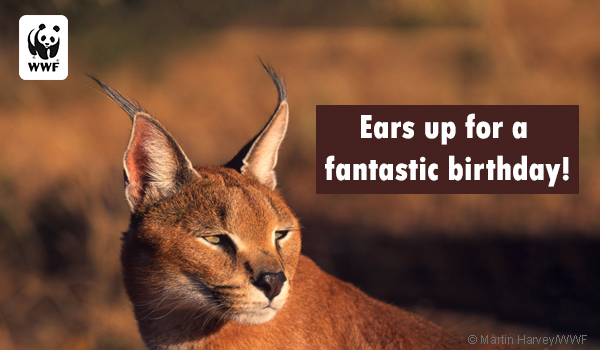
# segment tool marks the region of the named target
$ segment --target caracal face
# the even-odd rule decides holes
[[[253,179],[245,177],[231,169],[203,167],[196,169],[200,176],[167,201],[159,202],[136,216],[136,226],[131,245],[144,251],[145,261],[140,262],[146,271],[152,271],[156,275],[152,279],[157,285],[149,287],[155,294],[151,297],[163,301],[165,312],[169,312],[176,305],[198,315],[209,312],[214,317],[231,319],[241,323],[258,324],[271,320],[284,305],[289,295],[290,286],[298,261],[301,243],[297,220],[278,194],[266,188]],[[258,281],[260,275],[282,273],[284,277],[279,293],[273,290],[271,300]]]

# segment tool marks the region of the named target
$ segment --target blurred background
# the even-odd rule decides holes
[[[0,15],[0,349],[144,349],[121,280],[119,262],[120,234],[127,229],[129,210],[123,197],[122,154],[129,139],[130,121],[116,105],[99,93],[85,73],[93,73],[139,102],[165,124],[195,164],[224,164],[262,127],[276,106],[276,90],[256,57],[267,61],[286,77],[292,122],[277,165],[281,190],[304,224],[303,251],[329,273],[353,283],[372,296],[418,313],[460,335],[589,335],[584,345],[552,346],[558,349],[600,349],[600,122],[600,0],[465,0],[360,0],[278,2],[270,0],[255,1],[65,0],[1,0]],[[575,104],[580,106],[580,190],[578,195],[315,195],[315,106],[319,104]],[[18,75],[18,19],[25,14],[64,14],[69,20],[69,77],[63,81],[22,81]],[[544,346],[522,346],[528,349],[540,349]]]

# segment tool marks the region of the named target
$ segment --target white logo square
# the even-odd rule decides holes
[[[61,15],[25,15],[20,18],[19,25],[19,75],[24,80],[64,80],[68,75],[68,21],[66,17]]]

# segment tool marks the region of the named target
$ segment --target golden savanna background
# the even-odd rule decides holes
[[[1,0],[0,9],[0,349],[144,349],[121,280],[119,262],[120,234],[127,229],[129,210],[123,197],[122,154],[129,138],[130,120],[117,106],[101,94],[85,73],[92,73],[139,102],[162,121],[195,164],[224,164],[262,127],[276,106],[276,91],[256,56],[272,64],[286,78],[292,119],[277,167],[281,189],[305,226],[303,250],[325,270],[360,287],[369,294],[421,314],[460,335],[534,336],[563,334],[588,336],[583,345],[555,346],[551,349],[600,349],[600,23],[599,0],[508,0],[470,1],[424,0],[257,1],[63,0]],[[321,104],[574,104],[580,106],[580,190],[578,195],[315,195],[315,106]],[[18,19],[25,14],[64,14],[69,20],[69,77],[63,81],[22,81],[18,74]],[[528,349],[541,349],[545,346],[521,346]]]

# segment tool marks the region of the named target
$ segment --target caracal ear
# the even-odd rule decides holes
[[[131,137],[123,159],[126,187],[125,191],[126,197],[133,212],[140,204],[156,201],[166,197],[177,191],[181,186],[199,176],[193,168],[191,163],[174,139],[155,118],[145,113],[137,113],[133,119],[133,127]]]
[[[197,173],[193,168],[191,163],[175,140],[163,126],[156,119],[146,112],[136,103],[127,99],[118,92],[97,79],[92,77],[104,90],[107,95],[114,101],[131,117],[133,124],[130,140],[123,159],[125,178],[125,195],[132,212],[136,211],[141,205],[154,202],[164,198],[175,192],[185,184],[199,177]]]
[[[285,84],[281,78],[274,71],[270,66],[263,64],[263,65],[271,77],[277,88],[279,98],[278,105],[273,115],[261,132],[250,141],[226,166],[236,169],[243,175],[251,175],[258,179],[262,184],[271,189],[275,189],[277,182],[274,169],[276,165],[278,156],[278,151],[283,140],[287,129],[289,114]]]

